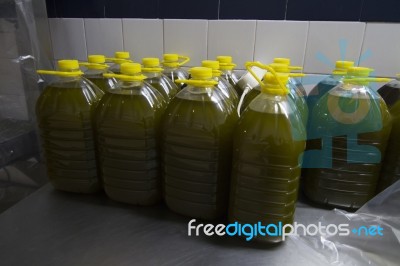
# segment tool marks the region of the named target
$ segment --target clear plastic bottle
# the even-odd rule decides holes
[[[222,77],[230,83],[236,91],[239,96],[241,95],[242,91],[237,84],[240,78],[237,74],[233,71],[236,66],[236,64],[234,64],[231,56],[217,56],[217,58],[216,58],[220,65],[220,69],[222,73]]]
[[[378,92],[384,100],[388,107],[392,117],[393,125],[383,163],[379,181],[378,186],[378,192],[382,191],[400,179],[400,143],[399,139],[400,133],[400,79],[396,79],[381,87]]]
[[[221,91],[214,86],[218,83],[212,77],[212,70],[204,67],[197,67],[190,70],[192,80],[178,80],[178,82],[189,84],[175,96],[170,103],[163,118],[162,138],[163,148],[163,167],[165,200],[169,208],[178,213],[194,218],[200,218],[208,220],[214,220],[226,216],[228,205],[229,184],[231,163],[232,133],[238,118],[236,112],[232,111]]]
[[[295,105],[288,95],[289,91],[287,85],[289,78],[288,74],[267,73],[261,86],[262,91],[249,105],[241,116],[234,133],[232,178],[229,213],[229,221],[244,224],[256,224],[260,222],[264,224],[291,224],[293,221],[298,192],[302,158],[305,147],[306,132],[303,123]],[[264,236],[258,235],[256,239],[265,242],[282,242],[282,237]]]
[[[100,165],[106,194],[115,201],[138,205],[152,205],[161,199],[161,190],[160,125],[161,117],[167,104],[161,93],[143,81],[146,77],[141,74],[141,65],[134,63],[122,63],[121,68],[121,74],[103,74],[109,78],[115,78],[119,80],[115,88],[104,96],[96,109],[95,124]]]
[[[332,207],[336,207],[356,209],[360,207],[375,195],[381,166],[381,162],[385,152],[392,125],[390,114],[386,105],[382,98],[368,86],[370,81],[384,81],[388,79],[367,78],[372,69],[360,67],[348,68],[347,75],[343,81],[320,98],[313,110],[307,132],[309,140],[321,139],[321,147],[306,151],[303,165],[304,191],[306,196],[314,202]]]
[[[112,90],[116,83],[116,80],[113,78],[106,78],[102,75],[105,73],[113,73],[107,70],[109,66],[105,63],[106,59],[104,55],[88,55],[88,62],[80,62],[79,64],[87,68],[83,76],[92,82],[98,87],[105,93],[110,90]]]
[[[77,60],[59,60],[58,65],[59,71],[52,71],[38,70],[38,74],[55,75],[60,78],[46,87],[38,99],[36,105],[36,110],[37,120],[46,160],[47,170],[50,182],[56,189],[66,191],[80,193],[91,193],[96,192],[101,189],[101,184],[96,159],[93,122],[94,109],[101,98],[104,94],[101,90],[86,79],[82,77],[83,73],[79,69],[79,65]]]
[[[172,98],[176,95],[179,89],[177,85],[170,79],[162,73],[163,69],[160,67],[160,63],[158,58],[143,58],[142,61],[143,68],[142,69],[143,74],[147,77],[145,81],[150,84],[162,94],[168,103],[169,103]]]
[[[182,55],[174,54],[164,54],[162,64],[164,69],[163,74],[164,74],[173,81],[175,82],[175,80],[180,79],[187,79],[189,78],[189,74],[186,70],[182,68],[182,66],[190,61],[190,58]],[[180,88],[182,88],[186,86],[185,84],[181,84]]]
[[[230,83],[221,76],[220,66],[218,61],[208,60],[204,60],[202,61],[202,65],[203,67],[212,68],[213,78],[218,82],[217,87],[233,105],[234,108],[236,108],[239,102],[239,97],[236,91]]]
[[[121,73],[120,68],[121,64],[124,63],[130,63],[134,62],[130,59],[130,53],[125,51],[118,51],[114,53],[114,58],[106,58],[107,60],[112,62],[113,63],[110,67],[109,70],[114,73],[116,74],[120,74]]]
[[[354,66],[354,62],[350,61],[336,61],[335,65],[335,69],[332,74],[321,81],[311,90],[307,97],[307,103],[309,112],[311,113],[313,108],[318,100],[326,93],[331,89],[341,83],[346,74],[348,69]]]

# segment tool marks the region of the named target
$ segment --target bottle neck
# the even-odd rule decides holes
[[[144,75],[148,78],[156,78],[161,77],[161,72],[143,72]]]
[[[117,88],[126,89],[131,89],[137,87],[139,87],[143,85],[143,81],[129,81],[119,80],[117,84]]]

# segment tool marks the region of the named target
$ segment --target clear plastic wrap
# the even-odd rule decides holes
[[[39,148],[35,124],[34,108],[36,100],[43,85],[43,81],[38,79],[35,71],[37,67],[51,68],[51,46],[46,8],[44,0],[33,1],[29,0],[4,0],[0,4],[0,139],[0,212],[27,195],[46,182],[44,172],[36,170],[44,166],[40,163]],[[39,171],[42,175],[38,176]]]
[[[400,257],[400,180],[372,199],[354,213],[347,212],[339,209],[332,210],[321,216],[313,222],[314,224],[319,222],[324,226],[331,224],[348,224],[351,231],[349,235],[345,236],[324,236],[320,234],[305,237],[301,235],[296,236],[292,236],[288,239],[289,245],[294,245],[298,250],[300,256],[319,258],[321,266],[323,261],[331,265],[399,265]],[[371,235],[367,236],[364,230],[356,233],[352,232],[354,229],[363,227],[367,228],[381,226],[383,236],[377,235],[373,236]],[[296,216],[300,211],[304,211],[299,207]],[[305,213],[311,213],[307,211]]]

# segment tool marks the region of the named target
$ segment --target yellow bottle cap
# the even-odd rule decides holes
[[[219,61],[221,63],[232,63],[233,60],[231,56],[218,56],[216,57],[217,61]]]
[[[217,56],[217,60],[220,64],[220,69],[223,70],[231,70],[235,68],[236,66],[237,65],[232,62],[233,60],[231,56]]]
[[[37,74],[54,75],[64,77],[77,77],[83,75],[83,73],[79,68],[79,62],[76,60],[59,60],[58,63],[58,69],[59,67],[60,71],[40,70],[37,70]]]
[[[183,65],[190,61],[190,58],[186,56],[175,54],[164,54],[163,56],[163,60],[162,64],[168,67],[178,67]],[[182,60],[180,63],[179,60]]]
[[[336,61],[335,65],[335,69],[332,72],[333,75],[346,75],[349,68],[354,67],[354,62],[352,61]]]
[[[190,73],[193,79],[201,80],[205,80],[213,78],[212,77],[212,69],[207,67],[194,67],[190,69]]]
[[[211,68],[213,70],[219,70],[220,66],[218,61],[212,60],[203,60],[202,62],[202,66],[205,67]]]
[[[352,61],[336,61],[335,66],[336,69],[348,69],[352,67],[354,67],[354,62]]]
[[[276,63],[290,65],[291,63],[291,62],[290,58],[285,58],[277,57],[279,58],[274,58],[273,61],[273,63]]]
[[[347,74],[348,76],[363,77],[368,77],[373,70],[373,69],[366,67],[350,67],[349,69],[348,67]]]
[[[130,53],[126,51],[117,51],[114,56],[116,57],[114,58],[121,59],[129,59],[130,57]]]
[[[88,62],[91,63],[100,64],[104,64],[106,61],[106,59],[104,55],[89,55],[88,58]]]
[[[387,78],[371,77],[369,77],[370,73],[375,70],[367,67],[352,67],[348,69],[347,74],[343,81],[346,84],[352,84],[367,85],[371,82],[388,82],[391,80]],[[344,89],[348,89],[345,85]],[[348,87],[349,90],[352,87]]]
[[[78,60],[59,60],[58,63],[58,68],[62,71],[68,71],[75,70],[79,69],[79,64]]]
[[[213,77],[213,76],[211,68],[203,67],[194,67],[189,70],[189,71],[192,77],[192,79],[188,80],[181,80],[179,79],[175,80],[175,83],[179,84],[183,83],[197,87],[213,87],[219,83],[211,78]]]
[[[202,67],[206,67],[212,69],[212,71],[213,77],[217,77],[221,75],[220,66],[219,62],[214,60],[203,60],[202,63]]]
[[[158,67],[159,67],[160,63],[159,59],[157,58],[143,58],[142,61],[143,66],[147,68]]]
[[[272,63],[268,65],[276,71],[276,72],[281,73],[290,73],[289,65],[280,63]]]
[[[160,62],[158,58],[143,58],[142,61],[143,66],[142,71],[145,72],[162,72],[163,70],[160,66]]]
[[[141,65],[137,63],[122,63],[121,66],[121,74],[130,75],[134,75],[140,73],[141,73]]]
[[[141,81],[143,80],[147,77],[141,74],[142,69],[140,64],[136,63],[122,63],[121,66],[120,71],[121,69],[121,74],[108,73],[104,73],[103,76],[107,78],[116,78],[125,81]]]
[[[164,54],[163,57],[164,62],[177,62],[179,59],[179,55],[177,54]]]

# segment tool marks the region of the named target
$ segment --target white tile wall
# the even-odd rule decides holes
[[[291,58],[291,64],[294,65],[303,66],[309,23],[310,22],[298,21],[257,21],[256,43],[255,44],[254,60],[260,61],[266,63],[272,62],[273,58],[278,57],[286,57]]]
[[[172,19],[170,20],[166,19],[168,20],[164,20],[164,53],[177,53],[191,57],[190,62],[186,65],[191,66],[197,66],[201,64],[201,61],[207,58],[207,42],[208,20],[176,20]]]
[[[80,18],[55,18],[49,19],[51,38],[53,47],[54,57],[56,59],[73,59],[86,60],[87,56],[85,33],[84,20]]]
[[[360,59],[360,65],[374,68],[376,70],[373,74],[385,76],[393,77],[398,73],[400,73],[400,24],[382,23],[368,23],[366,29],[362,52]]]
[[[208,59],[215,60],[216,56],[221,55],[229,55],[233,57],[238,69],[244,69],[245,62],[254,60],[253,59],[255,41],[256,21],[246,20],[213,20],[209,21],[208,32]]]
[[[328,73],[333,69],[335,60],[348,60],[357,61],[360,55],[365,27],[365,23],[355,22],[310,22],[305,58],[304,71],[310,73]]]
[[[86,40],[87,50],[88,54],[103,54],[107,56],[113,56],[115,51],[122,51],[124,46],[123,47],[122,19],[84,19],[85,27]]]
[[[162,57],[162,53],[178,53],[190,56],[191,60],[188,66],[200,65],[202,60],[206,58],[212,59],[219,54],[231,54],[239,67],[246,61],[253,59],[268,63],[275,57],[291,57],[293,65],[303,65],[305,73],[330,73],[336,60],[344,59],[358,61],[361,54],[361,64],[375,68],[377,75],[392,76],[400,71],[400,37],[400,24],[380,23],[344,22],[270,21],[236,21],[232,20],[216,21],[199,20],[115,19],[49,19],[55,59],[70,58],[86,59],[87,53],[101,53],[110,56],[117,50],[129,50],[133,55],[134,59],[139,60],[143,57],[154,56]]]
[[[136,61],[140,61],[144,57],[157,57],[161,58],[163,53],[163,21],[158,19],[122,19],[123,30],[124,50],[129,51],[132,58]]]

